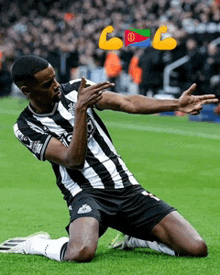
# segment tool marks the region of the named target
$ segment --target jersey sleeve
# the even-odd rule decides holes
[[[98,83],[92,82],[94,81],[88,80],[86,78],[86,85],[89,86],[96,84]],[[102,111],[104,110],[100,108],[99,108],[96,103],[94,106],[97,110]]]
[[[73,91],[77,94],[81,83],[81,79],[79,77],[78,79],[72,80],[67,83],[63,84],[61,84],[61,86],[65,95],[71,94]],[[87,79],[86,80],[86,87],[96,84],[96,83]]]
[[[61,85],[65,94],[68,99],[73,101],[74,102],[78,101],[77,100],[78,89],[79,89],[81,83],[81,79],[80,78],[78,79],[72,80],[65,84],[63,84]],[[86,79],[86,87],[88,87],[92,85],[96,84],[96,83],[90,80]],[[102,111],[103,109],[98,108],[98,107],[95,103],[94,107],[99,110]]]
[[[15,135],[18,139],[28,150],[32,152],[32,153],[38,160],[45,161],[45,152],[50,140],[52,136],[44,131],[43,128],[40,127],[28,121],[18,121],[13,127]]]

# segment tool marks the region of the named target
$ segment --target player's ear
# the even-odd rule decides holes
[[[31,93],[31,92],[28,88],[27,86],[21,86],[21,88],[20,88],[23,94],[24,94],[29,97]]]

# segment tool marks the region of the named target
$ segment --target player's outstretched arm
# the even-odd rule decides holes
[[[79,169],[83,168],[85,160],[86,155],[87,141],[87,109],[95,104],[101,100],[102,96],[102,91],[111,87],[113,84],[108,82],[104,82],[93,85],[86,87],[86,81],[83,77],[81,83],[78,93],[78,99],[76,104],[75,113],[75,120],[74,129],[71,141],[68,147],[65,147],[58,139],[54,138],[51,139],[47,147],[45,154],[45,158],[50,161],[61,165],[71,169]]]
[[[109,92],[104,93],[102,98],[96,105],[101,109],[108,109],[130,113],[139,114],[150,114],[162,112],[173,111],[179,111],[194,115],[198,114],[201,110],[203,105],[206,104],[217,103],[218,101],[214,94],[203,95],[201,96],[197,96],[191,95],[196,88],[196,84],[193,84],[189,89],[184,92],[179,99],[167,100],[162,100],[158,99],[150,98],[140,95],[125,96]]]

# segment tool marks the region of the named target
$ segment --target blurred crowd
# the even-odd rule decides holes
[[[10,95],[12,80],[10,74],[11,66],[18,57],[25,54],[35,54],[47,59],[55,67],[59,82],[65,82],[77,75],[77,68],[84,65],[91,70],[98,68],[104,68],[108,78],[116,82],[122,73],[129,74],[133,82],[137,84],[139,93],[146,94],[151,91],[154,96],[163,89],[163,73],[166,66],[186,55],[190,60],[172,72],[171,79],[171,85],[178,86],[183,90],[196,81],[199,93],[215,93],[220,98],[220,58],[217,38],[220,37],[220,6],[217,0],[137,0],[73,0],[22,0],[0,0],[0,96]],[[113,35],[123,39],[125,28],[151,29],[151,39],[158,28],[163,25],[168,27],[168,36],[174,37],[178,43],[177,48],[171,51],[158,51],[151,47],[144,49],[130,46],[124,47],[118,51],[110,52],[99,49],[98,45],[99,37],[103,29],[110,24],[114,27]]]

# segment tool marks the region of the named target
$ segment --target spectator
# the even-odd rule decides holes
[[[188,62],[183,65],[182,68],[181,73],[179,77],[179,81],[181,82],[183,87],[187,86],[187,83],[191,83],[192,82],[197,83],[197,91],[201,91],[202,87],[201,80],[200,82],[201,69],[204,62],[204,58],[202,54],[199,51],[198,45],[195,39],[191,38],[187,40],[186,45],[186,53],[189,57],[190,58]]]
[[[142,69],[138,66],[140,55],[141,57],[142,51],[143,50],[139,50],[138,52],[137,50],[137,54],[136,52],[131,59],[129,66],[129,74],[132,78],[132,81],[137,84],[139,85],[141,83],[142,75]]]
[[[220,96],[219,91],[219,85],[220,79],[219,81],[220,67],[220,61],[219,52],[217,46],[211,43],[207,45],[207,53],[204,59],[202,70],[201,81],[204,93],[213,93],[219,96]]]
[[[207,44],[219,36],[220,5],[215,1],[208,1],[186,0],[176,1],[160,0],[150,1],[140,0],[138,3],[133,0],[103,1],[98,0],[78,1],[56,0],[52,1],[48,0],[26,0],[24,5],[20,5],[20,0],[13,0],[9,1],[0,1],[0,21],[1,25],[0,36],[0,45],[4,45],[13,44],[14,52],[13,57],[16,58],[24,54],[35,54],[47,58],[49,52],[49,59],[55,62],[54,67],[63,74],[66,70],[67,76],[64,80],[69,79],[69,68],[75,68],[71,63],[73,59],[79,64],[85,65],[91,69],[95,67],[95,61],[93,55],[98,47],[97,45],[101,31],[108,25],[114,26],[115,32],[114,36],[123,37],[124,30],[130,27],[144,29],[150,28],[152,32],[163,24],[168,26],[168,29],[173,37],[185,32],[192,35],[197,42],[197,50],[206,48]],[[120,49],[120,57],[122,69],[125,73],[128,73],[128,67],[133,53],[127,48]],[[185,54],[180,47],[185,44],[178,44],[178,47],[171,53],[165,55],[169,59],[168,63],[183,57]],[[73,46],[74,49],[61,49],[60,42],[68,48]],[[70,54],[75,53],[75,58],[67,58]],[[161,79],[161,68],[158,69],[160,81]],[[184,81],[180,79],[182,88],[183,88]],[[61,81],[63,76],[60,74]],[[181,72],[178,76],[182,77]]]
[[[79,59],[78,52],[77,50],[73,51],[71,51],[71,47],[62,43],[61,43],[58,51],[51,51],[49,55],[49,60],[53,63],[51,64],[55,64],[55,68],[57,69],[58,74],[58,78],[61,83],[68,82],[70,79],[71,73],[71,69],[73,68],[77,68],[79,64]]]
[[[119,77],[121,73],[122,69],[121,61],[118,55],[118,52],[116,51],[112,51],[107,54],[106,60],[104,65],[108,79],[111,83],[115,83],[115,85],[116,86],[112,87],[112,91],[117,92],[119,92],[119,82],[118,84]]]
[[[132,58],[134,53],[132,52],[134,51],[131,51],[130,47],[126,47],[124,50],[123,47],[120,51],[120,59],[122,64],[122,68],[124,72],[128,73],[129,67],[129,66],[131,59]]]
[[[4,61],[1,65],[0,63],[0,97],[5,97],[10,95],[11,93],[12,82],[13,82],[10,71],[8,70],[7,65]]]
[[[139,86],[140,94],[145,95],[150,91],[151,91],[153,96],[158,93],[159,89],[163,88],[162,87],[163,79],[163,72],[164,66],[162,58],[162,52],[154,49],[155,48],[149,47],[145,49],[144,54],[140,57],[138,66],[142,69],[142,75],[141,82]]]

